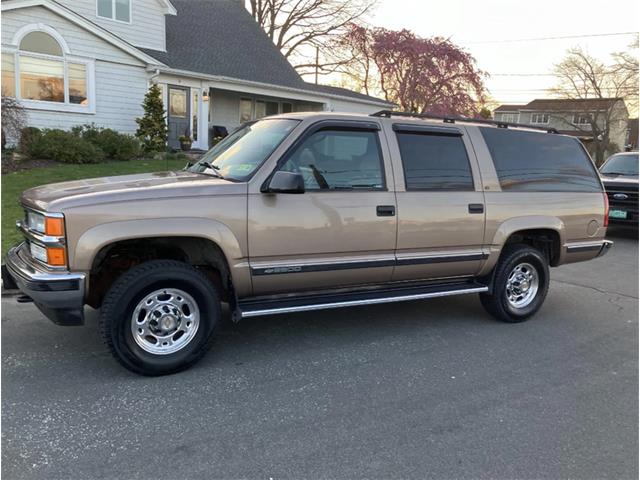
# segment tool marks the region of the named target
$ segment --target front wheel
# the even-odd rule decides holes
[[[495,273],[492,293],[480,294],[481,303],[488,312],[499,320],[512,323],[521,322],[536,313],[542,305],[547,295],[549,284],[549,267],[546,258],[538,249],[525,245],[514,245],[506,248],[497,264]]]
[[[116,359],[129,370],[146,375],[160,375],[172,373],[185,369],[197,362],[206,352],[212,339],[214,330],[221,318],[220,303],[216,290],[207,277],[191,266],[180,262],[165,260],[157,260],[141,264],[128,271],[116,280],[106,295],[102,305],[101,322],[102,335],[107,346]]]

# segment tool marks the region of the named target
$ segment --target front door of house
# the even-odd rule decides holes
[[[190,124],[190,115],[189,88],[174,86],[169,86],[169,96],[168,100],[169,104],[168,113],[168,141],[169,147],[176,149],[180,149],[180,143],[179,138],[184,135],[193,136],[189,130]]]

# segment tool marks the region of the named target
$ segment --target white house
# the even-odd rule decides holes
[[[393,106],[383,100],[340,88],[316,85],[303,81],[245,9],[241,0],[2,0],[2,91],[4,95],[15,96],[27,110],[29,125],[44,128],[67,128],[92,123],[132,134],[137,129],[135,118],[142,115],[141,101],[150,84],[157,83],[162,88],[169,129],[169,145],[178,146],[178,136],[188,133],[194,138],[194,148],[208,149],[213,125],[230,130],[245,121],[268,115],[293,111],[324,110],[368,113]]]

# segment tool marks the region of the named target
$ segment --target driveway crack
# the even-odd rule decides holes
[[[581,287],[593,290],[606,295],[615,295],[620,297],[624,297],[638,300],[638,296],[629,295],[617,292],[612,292],[597,288],[592,286],[560,280],[552,279],[552,281],[559,283],[564,284]]]

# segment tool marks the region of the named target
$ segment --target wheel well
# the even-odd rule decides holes
[[[505,242],[505,246],[511,244],[515,244],[519,243],[528,245],[538,249],[546,256],[549,262],[550,266],[555,266],[558,264],[561,250],[560,241],[560,236],[558,232],[552,229],[530,229],[512,233]]]
[[[205,274],[212,282],[219,292],[223,301],[232,302],[234,297],[229,267],[224,254],[218,245],[208,239],[197,237],[153,237],[126,240],[115,242],[102,248],[94,258],[90,274],[89,291],[87,303],[94,308],[99,308],[106,293],[115,280],[123,273],[136,265],[146,261],[159,259],[174,260],[190,264]]]

